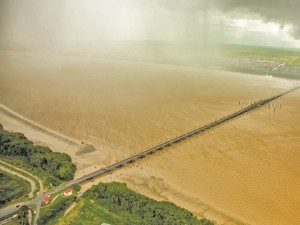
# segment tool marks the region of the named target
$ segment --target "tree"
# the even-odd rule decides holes
[[[143,224],[150,225],[183,225],[187,224],[192,225],[213,225],[214,223],[206,219],[198,220],[192,213],[169,202],[160,202],[150,199],[127,188],[125,184],[122,184],[113,182],[109,184],[101,184],[94,186],[86,192],[84,193],[83,197],[88,199],[93,200],[113,213],[119,215],[124,220],[124,224],[139,225]]]
[[[29,209],[27,205],[24,205],[23,207],[22,205],[18,213],[18,224],[21,225],[29,225],[29,223],[27,217],[28,211]]]

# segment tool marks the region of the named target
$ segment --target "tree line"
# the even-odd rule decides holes
[[[0,128],[0,155],[15,160],[19,160],[26,164],[27,166],[36,168],[46,174],[49,179],[54,185],[59,183],[59,181],[69,181],[73,179],[76,170],[76,166],[72,162],[70,156],[64,153],[54,152],[47,147],[39,146],[35,145],[30,141],[21,133],[15,133],[6,131]]]
[[[106,208],[111,212],[119,216],[123,219],[125,225],[129,224],[134,225],[205,225],[213,225],[214,223],[206,219],[198,220],[191,212],[179,207],[172,203],[163,201],[161,202],[148,198],[129,189],[123,184],[114,182],[107,184],[99,184],[93,187],[84,193],[83,197],[95,201],[102,206]]]

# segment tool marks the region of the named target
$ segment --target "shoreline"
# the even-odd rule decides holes
[[[0,111],[8,116],[17,120],[43,133],[45,133],[56,138],[60,139],[65,142],[72,145],[80,145],[80,142],[73,139],[48,128],[45,127],[40,124],[33,121],[29,119],[14,111],[0,103]]]
[[[35,144],[44,146],[48,147],[53,151],[65,153],[69,155],[72,159],[77,168],[74,179],[81,177],[83,172],[88,173],[92,172],[95,167],[98,168],[103,166],[103,163],[98,164],[94,163],[91,164],[88,159],[87,161],[80,159],[81,153],[88,144],[83,144],[76,140],[63,134],[59,133],[31,120],[12,110],[0,103],[0,114],[2,121],[3,128],[9,131],[18,132],[24,133],[25,136]],[[85,153],[83,154],[87,155],[92,154],[94,151]],[[19,129],[15,127],[21,128]]]

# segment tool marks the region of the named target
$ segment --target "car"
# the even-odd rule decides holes
[[[101,168],[100,171],[107,172],[108,171],[107,167],[103,167],[105,168]]]

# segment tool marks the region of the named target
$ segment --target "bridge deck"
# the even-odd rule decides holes
[[[182,135],[167,141],[156,146],[150,148],[142,152],[129,157],[106,167],[77,179],[70,182],[68,186],[75,184],[81,183],[92,178],[100,175],[112,170],[123,166],[126,164],[131,163],[137,160],[137,159],[146,157],[148,154],[152,154],[157,151],[165,148],[182,141],[187,138],[205,131],[208,129],[212,128],[232,119],[233,119],[254,109],[266,104],[274,100],[295,90],[300,87],[295,87],[295,88],[268,98],[255,102],[248,106],[238,111],[217,120],[205,125],[188,132]]]

